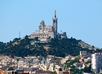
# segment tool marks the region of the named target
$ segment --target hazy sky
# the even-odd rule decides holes
[[[25,35],[29,35],[33,32],[37,30],[39,25],[40,20],[44,20],[46,25],[52,25],[52,18],[54,14],[54,10],[56,10],[57,15],[58,19],[58,30],[59,32],[63,31],[67,32],[67,36],[69,37],[73,37],[77,39],[80,39],[92,45],[94,45],[98,47],[102,48],[102,0],[0,0],[0,41],[5,42],[7,42],[14,39],[14,38],[19,37],[19,32],[21,32],[21,37],[24,37]]]

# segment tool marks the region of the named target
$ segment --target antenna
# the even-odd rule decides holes
[[[21,34],[19,31],[19,37],[20,39]]]

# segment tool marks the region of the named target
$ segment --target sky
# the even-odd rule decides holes
[[[62,30],[62,32],[67,32],[67,34],[68,38],[73,37],[73,38],[80,39],[85,42],[91,45],[93,45],[97,47],[102,48],[102,0],[0,0],[0,41],[3,42],[7,42],[11,41],[15,38],[19,38],[19,31],[21,35],[20,36],[23,37],[26,35],[30,35],[31,33],[36,31],[37,29],[38,31],[38,27],[41,20],[44,20],[46,25],[52,25],[52,18],[54,15],[54,10],[56,10],[56,14],[58,19],[58,30],[59,34]]]

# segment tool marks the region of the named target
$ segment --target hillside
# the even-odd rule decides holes
[[[6,43],[0,42],[0,54],[3,55],[10,55],[10,51],[12,51],[12,53],[14,56],[18,56],[22,57],[30,55],[33,56],[42,56],[46,57],[48,55],[52,55],[56,56],[63,57],[69,54],[74,56],[79,55],[79,51],[84,51],[84,50],[92,53],[95,52],[100,52],[101,50],[93,46],[89,45],[86,43],[80,40],[77,40],[74,38],[58,39],[50,39],[52,40],[46,43],[42,43],[38,41],[37,42],[37,38],[33,39],[29,39],[28,36],[24,36],[26,37],[24,39],[16,38],[12,41]]]

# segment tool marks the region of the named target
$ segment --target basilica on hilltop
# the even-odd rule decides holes
[[[42,41],[46,41],[52,38],[62,38],[60,39],[65,38],[67,38],[66,32],[58,33],[58,27],[57,29],[58,26],[57,21],[58,23],[58,18],[56,16],[56,9],[54,12],[54,17],[52,19],[52,25],[45,25],[45,24],[44,20],[41,20],[40,22],[39,29],[32,33],[29,37],[29,38],[33,38],[38,37],[39,40]]]

